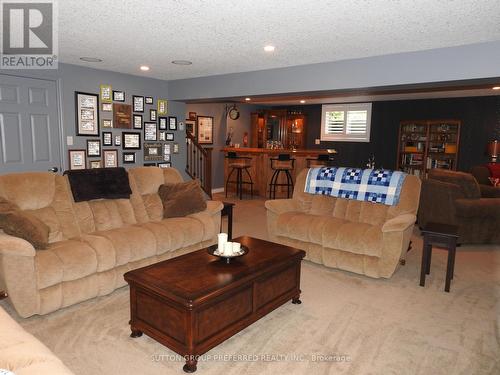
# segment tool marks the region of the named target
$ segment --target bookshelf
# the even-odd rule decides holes
[[[398,140],[398,156],[397,169],[401,170],[407,173],[416,175],[423,178],[427,176],[427,171],[434,168],[441,168],[445,169],[456,170],[457,166],[461,120],[419,120],[417,121],[401,121],[400,126]]]

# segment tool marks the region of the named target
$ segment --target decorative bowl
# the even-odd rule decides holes
[[[248,247],[244,245],[241,245],[241,248],[239,253],[228,256],[228,255],[219,254],[218,251],[218,245],[211,245],[207,250],[208,253],[221,259],[225,261],[224,262],[228,264],[231,263],[231,260],[238,258],[247,254],[249,251]]]

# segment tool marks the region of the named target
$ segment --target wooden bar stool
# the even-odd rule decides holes
[[[429,222],[421,231],[424,237],[422,260],[421,267],[420,286],[425,286],[425,279],[426,275],[430,274],[430,270],[432,254],[432,247],[435,245],[440,245],[440,247],[444,247],[448,252],[448,253],[445,288],[445,292],[449,292],[452,278],[453,280],[456,250],[456,246],[458,237],[458,227],[454,225],[435,223]]]
[[[332,167],[334,162],[332,157],[327,154],[318,154],[317,158],[306,158],[307,168]]]
[[[274,171],[270,181],[269,188],[269,199],[276,199],[276,188],[279,186],[287,186],[287,198],[290,198],[290,188],[293,194],[293,179],[290,172],[294,169],[294,163],[295,159],[291,158],[289,154],[279,154],[277,158],[270,158],[271,168]],[[279,176],[282,171],[285,175],[287,183],[278,183]]]
[[[225,195],[227,198],[228,188],[229,184],[236,184],[236,194],[241,201],[243,193],[243,185],[250,185],[251,191],[251,198],[253,198],[253,182],[250,174],[248,170],[251,166],[251,158],[238,156],[235,152],[228,152],[226,157],[228,160],[228,166],[231,170],[226,180]],[[243,178],[243,171],[245,171],[248,176],[249,180],[245,181]],[[236,170],[236,181],[230,181],[231,177]]]

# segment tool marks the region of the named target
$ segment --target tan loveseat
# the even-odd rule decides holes
[[[394,206],[304,193],[307,168],[298,175],[292,199],[270,200],[266,202],[269,235],[272,241],[306,250],[306,258],[313,262],[377,278],[381,277],[388,278],[392,276],[400,260],[405,258],[414,224],[419,203],[420,179],[414,176],[407,176],[402,187],[399,204]]]
[[[177,170],[170,168],[139,167],[128,170],[132,194],[130,199],[102,200],[74,203],[67,177],[48,173],[21,173],[0,176],[0,195],[41,219],[50,227],[49,248],[45,250],[36,250],[25,240],[0,233],[0,289],[6,289],[12,303],[19,315],[27,317],[37,314],[46,314],[64,307],[98,296],[105,295],[126,284],[122,275],[129,270],[163,260],[213,244],[220,229],[220,212],[223,206],[221,202],[209,201],[206,211],[184,217],[163,219],[163,207],[157,191],[161,184],[181,182],[182,178]]]
[[[0,307],[0,369],[8,370],[18,375],[69,375],[73,374],[47,347],[26,331],[16,322]]]

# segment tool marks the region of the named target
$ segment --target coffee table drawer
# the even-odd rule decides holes
[[[252,296],[253,294],[251,285],[228,296],[224,296],[220,300],[201,309],[197,313],[198,323],[197,336],[197,342],[200,343],[230,326],[248,317],[252,314]]]
[[[274,301],[281,296],[294,290],[298,290],[299,286],[299,276],[300,268],[295,264],[293,264],[277,272],[260,279],[256,281],[255,285],[256,291],[256,307],[259,309],[269,303]]]

